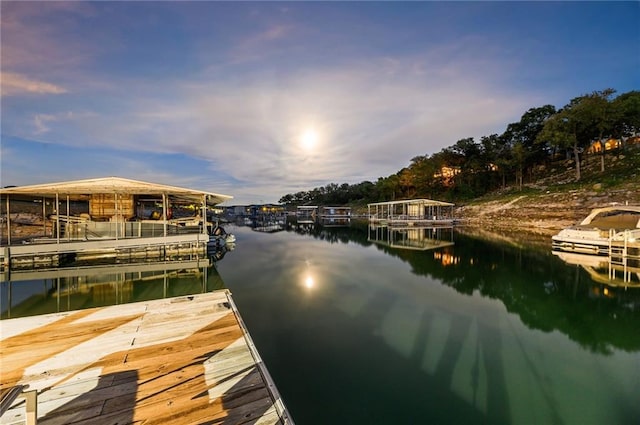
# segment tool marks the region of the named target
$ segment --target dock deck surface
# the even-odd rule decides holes
[[[29,390],[37,390],[37,408],[38,424],[166,424],[174,423],[241,424],[293,424],[227,290],[216,292],[0,321],[0,367],[1,387],[3,391],[20,384],[29,384]],[[24,402],[16,401],[0,419],[1,424],[26,423]]]

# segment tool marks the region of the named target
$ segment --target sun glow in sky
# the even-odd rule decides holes
[[[611,87],[622,93],[640,89],[640,31],[638,2],[114,2],[37,2],[1,1],[0,6],[1,102],[0,185],[23,185],[109,176],[116,176],[215,192],[235,196],[227,205],[277,201],[284,195],[334,183],[358,183],[397,173],[418,155],[431,155],[463,138],[501,133],[530,108],[551,104],[560,108],[579,95]],[[602,22],[616,22],[613,29]]]
[[[312,128],[308,128],[303,132],[301,139],[301,145],[305,151],[313,151],[317,144],[319,139],[319,136],[316,130]]]
[[[311,289],[314,288],[315,284],[315,281],[313,277],[309,275],[305,278],[305,280],[304,284],[307,289]]]

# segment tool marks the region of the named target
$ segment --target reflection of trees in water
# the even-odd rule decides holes
[[[476,291],[483,296],[500,300],[510,313],[516,313],[527,327],[548,332],[558,330],[587,349],[604,354],[610,353],[612,348],[634,351],[640,350],[640,333],[637,328],[640,321],[640,289],[608,288],[604,291],[603,286],[593,281],[585,270],[578,266],[569,266],[551,254],[550,250],[532,250],[506,244],[490,242],[456,233],[454,246],[432,251],[419,251],[398,249],[375,245],[380,250],[410,264],[414,274],[435,279],[463,294],[471,294]],[[346,228],[324,228],[317,226],[309,234],[317,239],[331,242],[351,242],[366,246],[373,245],[367,239],[367,224],[356,223]]]
[[[331,226],[324,226],[318,222],[306,223],[301,223],[294,221],[287,223],[287,230],[299,234],[308,235],[320,240],[332,243],[346,243],[353,242],[365,246],[369,246],[373,244],[367,239],[367,230],[368,222],[359,220],[352,220],[349,225],[333,227]]]
[[[265,330],[277,354],[287,352],[287,357],[275,355],[273,359],[266,359],[280,386],[288,405],[298,407],[295,416],[299,423],[331,423],[318,420],[318,401],[332,394],[331,406],[323,407],[323,416],[327,417],[326,410],[336,417],[355,417],[357,423],[374,423],[413,424],[423,423],[510,424],[513,400],[507,392],[505,378],[504,345],[500,329],[490,325],[499,319],[475,320],[472,316],[447,311],[445,320],[450,326],[440,327],[435,323],[442,313],[429,308],[420,309],[417,329],[395,329],[389,333],[406,333],[411,343],[407,352],[387,340],[388,333],[383,330],[386,322],[397,313],[398,302],[403,302],[403,294],[387,287],[377,287],[354,315],[332,305],[330,312],[319,304],[301,304],[294,307],[294,316],[301,315],[305,316],[305,325],[313,326],[313,332],[292,332],[282,328]],[[476,379],[463,377],[468,365],[466,341],[476,341]],[[306,368],[313,363],[314,383],[300,390],[300,368]],[[357,366],[351,366],[345,357],[336,356],[336,352],[349,353],[348,357],[357,359]],[[364,387],[376,390],[363,391]],[[433,359],[433,367],[427,365]]]

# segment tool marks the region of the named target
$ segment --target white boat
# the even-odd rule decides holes
[[[552,237],[552,249],[562,251],[601,255],[608,255],[611,242],[619,242],[640,240],[640,206],[612,206],[592,210],[590,214],[578,225],[572,226],[562,230],[556,235]]]
[[[222,227],[217,224],[210,233],[209,239],[208,246],[222,246],[232,244],[236,242],[236,238],[235,235],[226,232],[226,230]]]

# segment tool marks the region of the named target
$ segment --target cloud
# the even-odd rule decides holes
[[[50,128],[45,123],[53,120],[53,116],[45,114],[39,114],[34,117],[35,134],[40,135],[49,132]]]
[[[94,113],[88,112],[81,112],[81,113],[70,111],[53,114],[36,114],[33,118],[33,125],[34,129],[33,134],[35,136],[43,135],[52,131],[50,127],[50,123],[59,123],[70,122],[89,119],[96,116]]]
[[[74,31],[79,31],[76,21],[70,17],[87,17],[93,14],[93,6],[85,2],[3,2],[1,19],[2,27],[2,70],[10,70],[25,74],[24,70],[29,70],[28,74],[32,75],[36,72],[50,74],[69,72],[95,53],[95,46],[91,46],[86,38],[76,36]]]
[[[290,39],[295,29],[294,25],[275,24],[263,30],[244,37],[240,40],[236,42],[232,49],[230,49],[230,62],[226,65],[236,65],[248,62],[254,62],[259,61],[287,50],[283,44]]]
[[[13,96],[26,93],[35,94],[62,94],[68,92],[65,88],[48,82],[31,79],[23,75],[14,73],[2,72],[0,76],[1,92],[2,96]]]
[[[9,102],[3,113],[3,136],[46,142],[49,147],[93,156],[91,170],[168,183],[181,182],[188,186],[235,195],[237,202],[277,201],[281,195],[335,182],[359,183],[397,172],[415,156],[434,153],[464,137],[479,137],[503,130],[529,107],[538,106],[545,93],[506,88],[505,77],[518,75],[516,59],[480,37],[458,36],[450,42],[405,37],[385,45],[397,30],[378,31],[375,25],[351,38],[348,31],[330,31],[324,26],[303,25],[304,20],[272,18],[262,21],[243,22],[238,28],[232,18],[213,26],[207,14],[198,15],[198,25],[189,25],[174,33],[177,41],[194,31],[199,37],[186,43],[178,65],[164,73],[164,60],[150,68],[153,57],[174,58],[171,50],[151,51],[145,27],[130,37],[114,27],[96,19],[72,19],[91,15],[102,3],[87,4],[88,10],[75,11],[73,3],[55,2],[65,5],[52,20],[34,4],[3,10],[2,48],[3,70],[1,95],[69,93],[64,96],[49,96],[46,103],[31,99]],[[310,127],[320,135],[315,151],[300,147],[300,136]],[[113,149],[108,162],[94,161],[92,149]],[[159,159],[157,155],[194,164],[181,170]],[[189,3],[188,11],[200,11],[199,5]],[[108,11],[113,5],[105,4],[103,13],[115,19]],[[234,26],[233,30],[221,31],[218,25]],[[137,13],[126,16],[138,23]]]
[[[432,56],[381,58],[321,69],[295,71],[281,80],[249,78],[231,84],[223,79],[203,79],[199,81],[177,81],[143,85],[138,81],[130,81],[122,87],[123,91],[136,89],[136,96],[122,99],[117,108],[94,98],[94,112],[41,113],[33,117],[36,136],[46,136],[47,141],[82,147],[90,146],[111,147],[126,152],[147,152],[185,155],[208,164],[207,174],[218,176],[214,186],[201,188],[235,195],[239,202],[260,199],[276,201],[284,194],[336,182],[355,183],[389,175],[407,165],[412,157],[436,152],[462,138],[482,136],[501,131],[531,106],[536,96],[501,91],[493,81],[478,76],[490,75],[499,80],[498,63],[492,65],[466,62],[439,64]],[[306,128],[314,128],[319,134],[318,149],[306,152],[298,143]]]
[[[433,58],[422,56],[372,59],[316,69],[300,69],[276,79],[247,76],[233,81],[205,76],[197,80],[111,80],[121,94],[132,93],[136,96],[95,96],[79,100],[76,111],[55,112],[70,106],[68,102],[32,113],[26,126],[13,121],[9,130],[20,137],[79,148],[114,148],[123,160],[142,154],[139,160],[111,161],[104,174],[114,175],[114,163],[126,175],[152,181],[193,183],[193,187],[234,195],[237,203],[278,200],[282,195],[336,182],[355,183],[389,175],[407,165],[412,157],[436,152],[464,137],[478,137],[501,131],[531,106],[535,98],[526,93],[516,94],[502,91],[493,82],[478,76],[491,75],[498,79],[500,74],[486,68],[478,75],[464,69],[478,70],[479,65],[466,63],[440,65]],[[171,178],[158,164],[144,163],[145,154],[186,155],[199,164],[198,172],[188,168],[182,173],[198,175],[187,182],[177,169]],[[314,128],[319,134],[318,149],[306,152],[298,143],[306,128]],[[91,111],[82,110],[90,105]]]

